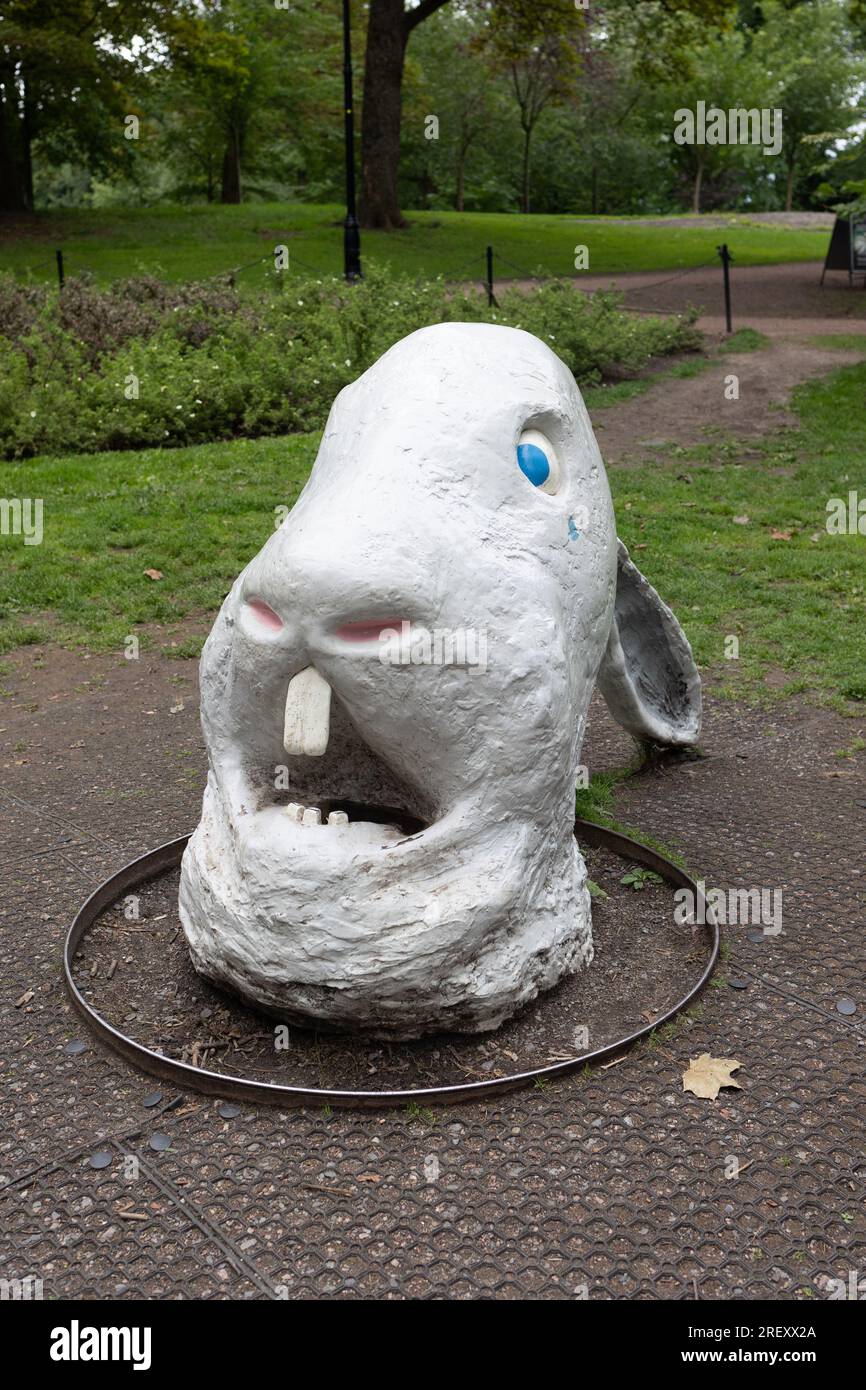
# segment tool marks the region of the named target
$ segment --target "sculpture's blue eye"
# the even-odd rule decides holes
[[[539,429],[524,429],[517,442],[516,453],[518,466],[525,477],[533,486],[548,494],[556,494],[559,490],[561,474],[556,452],[550,440]]]
[[[523,473],[534,486],[539,487],[548,480],[550,473],[550,467],[546,454],[538,445],[531,443],[522,443],[517,446],[517,455],[519,467]]]

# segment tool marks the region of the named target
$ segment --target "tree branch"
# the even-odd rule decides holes
[[[407,36],[418,25],[444,5],[449,0],[423,0],[414,8],[405,12],[403,22],[404,31]]]

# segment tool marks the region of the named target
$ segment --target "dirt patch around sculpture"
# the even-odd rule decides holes
[[[420,1089],[489,1080],[571,1059],[614,1043],[663,1017],[693,988],[709,960],[710,929],[676,924],[674,886],[650,874],[640,890],[620,881],[634,865],[605,849],[584,850],[590,876],[606,895],[593,901],[594,963],[531,1003],[496,1032],[484,1035],[436,1035],[414,1042],[388,1042],[278,1026],[203,980],[193,969],[177,914],[178,870],[171,871],[139,889],[138,920],[126,920],[124,901],[107,910],[88,932],[74,963],[76,982],[90,1004],[116,1028],[152,1050],[205,1069],[281,1085],[359,1091]]]

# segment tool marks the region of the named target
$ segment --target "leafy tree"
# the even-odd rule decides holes
[[[262,111],[274,96],[277,74],[262,7],[257,11],[245,0],[202,0],[201,10],[181,12],[169,26],[171,64],[188,123],[199,126],[198,148],[217,138],[222,152],[220,178],[222,203],[240,203],[242,196],[242,174],[245,156],[257,133]],[[275,19],[279,12],[268,11],[267,22]]]
[[[272,174],[305,167],[309,133],[318,129],[332,133],[332,146],[339,136],[339,33],[335,14],[322,14],[311,1],[283,10],[256,0],[199,0],[199,8],[180,12],[168,25],[170,66],[166,120],[170,148],[207,179],[209,192],[214,184],[214,148],[220,152],[220,201],[238,204],[243,198],[245,171],[267,168]]]
[[[422,200],[463,211],[468,201],[470,206],[488,205],[492,197],[494,207],[508,210],[512,205],[509,171],[513,159],[515,130],[510,97],[503,78],[479,81],[479,61],[475,46],[478,26],[469,10],[442,8],[419,32],[407,57],[401,135],[401,187],[417,189]]]
[[[135,88],[147,54],[165,17],[166,5],[156,0],[42,0],[5,0],[0,18],[0,212],[25,211],[33,208],[33,150],[37,141],[41,156],[54,165],[76,160],[86,161],[91,169],[104,170],[119,166],[129,154],[129,142],[124,140],[124,116],[136,113]]]
[[[449,0],[369,0],[364,72],[361,153],[362,186],[360,204],[362,226],[391,229],[405,225],[397,196],[403,76],[410,35]],[[495,12],[494,23],[497,29],[512,24],[533,36],[534,49],[525,51],[520,60],[526,66],[518,99],[527,110],[523,120],[533,123],[523,145],[531,144],[532,130],[540,117],[532,115],[541,99],[542,110],[554,100],[553,92],[542,96],[552,77],[546,34],[548,27],[560,34],[565,0],[497,0],[485,7]],[[677,35],[685,32],[681,20],[696,18],[707,25],[722,22],[734,6],[736,0],[618,0],[638,11],[646,11],[648,32],[654,27],[672,38],[669,50],[674,48]],[[577,32],[584,24],[583,11],[571,3],[571,18]]]
[[[796,176],[803,170],[815,168],[833,138],[825,134],[850,124],[858,72],[843,11],[833,0],[812,0],[789,9],[777,0],[762,0],[763,23],[753,40],[753,56],[766,76],[765,103],[783,110],[783,157],[786,174],[785,209],[792,209]],[[823,148],[819,137],[825,132]]]
[[[509,4],[492,3],[483,5],[485,24],[480,43],[494,69],[506,72],[518,109],[522,140],[519,210],[526,213],[530,210],[531,143],[534,131],[546,108],[566,101],[573,93],[580,63],[579,44],[583,35],[584,23],[581,11],[576,11],[572,0],[549,0],[540,6],[536,0],[510,0]]]
[[[705,185],[710,180],[718,181],[735,169],[743,169],[763,157],[760,147],[742,144],[716,143],[674,143],[673,134],[679,120],[678,111],[696,112],[698,102],[704,102],[707,113],[714,107],[727,114],[729,110],[759,108],[766,104],[766,83],[758,66],[750,54],[747,40],[740,31],[712,32],[689,52],[690,75],[670,83],[661,91],[659,111],[666,140],[675,164],[685,173],[691,185],[691,210],[696,213],[702,210]]]

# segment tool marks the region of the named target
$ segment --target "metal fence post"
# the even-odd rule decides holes
[[[730,281],[729,264],[734,259],[725,243],[717,249],[722,261],[723,269],[726,328],[727,333],[731,335],[732,327]]]

